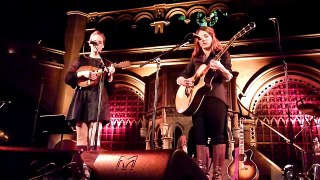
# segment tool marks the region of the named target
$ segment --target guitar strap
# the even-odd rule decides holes
[[[234,149],[234,154],[235,152],[234,156],[235,160],[234,158],[234,173],[232,178],[230,179],[234,180],[238,180],[239,168],[239,147],[235,148]]]
[[[216,52],[211,52],[207,59],[206,58],[203,62],[207,65],[209,64],[211,60],[215,58]]]

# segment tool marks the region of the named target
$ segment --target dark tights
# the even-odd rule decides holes
[[[227,140],[227,107],[224,103],[224,102],[217,98],[211,97],[205,97],[201,105],[196,113],[192,116],[193,123],[195,130],[195,140],[197,145],[206,145],[207,143],[208,137],[212,138],[211,139],[211,142],[213,145],[218,144],[225,144]]]

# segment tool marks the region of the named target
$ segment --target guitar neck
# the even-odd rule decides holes
[[[224,47],[216,56],[215,60],[219,61],[221,57],[234,42],[235,41],[239,38],[241,37],[248,32],[256,27],[256,24],[253,22],[251,22],[247,25],[234,35]]]
[[[239,154],[243,154],[245,153],[244,150],[244,126],[242,120],[240,120],[240,125],[239,140]]]
[[[221,61],[220,60],[222,56],[227,50],[231,45],[231,43],[232,45],[237,38],[235,37],[237,36],[233,36],[229,41],[224,47],[221,51],[220,50],[216,56],[215,55],[215,60],[217,61]]]

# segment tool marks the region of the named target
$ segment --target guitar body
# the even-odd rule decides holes
[[[230,179],[236,174],[238,173],[238,178],[236,177],[232,179],[245,180],[257,180],[259,176],[259,174],[258,169],[255,163],[251,160],[253,153],[254,152],[250,149],[247,150],[243,153],[245,154],[239,154],[238,171],[239,172],[235,172],[236,163],[238,163],[235,160],[235,151],[232,151],[233,160],[229,165],[227,169],[227,173]]]
[[[200,106],[206,93],[212,89],[212,87],[211,83],[214,77],[215,71],[211,70],[208,66],[204,64],[200,66],[195,74],[192,78],[194,82],[194,86],[190,87],[180,86],[176,94],[176,100],[175,98],[176,108],[177,112],[183,114],[187,116],[191,116],[196,113]],[[231,39],[223,49],[215,56],[214,60],[219,61],[221,57],[227,50],[234,41],[238,38],[242,36],[254,28],[255,28],[255,23],[251,22],[245,27],[236,34]]]
[[[178,113],[181,113],[187,116],[190,116],[194,114],[199,108],[203,100],[206,93],[212,89],[212,87],[211,83],[214,78],[214,73],[212,70],[208,71],[207,65],[204,64],[200,66],[195,74],[192,78],[194,81],[194,85],[195,86],[191,87],[180,86],[177,92],[176,97],[176,108]]]

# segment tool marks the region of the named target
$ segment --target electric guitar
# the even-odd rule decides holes
[[[101,76],[102,72],[107,71],[97,67],[91,66],[81,66],[77,71],[77,72],[86,71],[94,72],[98,74],[98,78],[94,79],[96,80],[89,79],[91,78],[82,77],[78,78],[77,82],[78,86],[83,87],[93,86],[97,84],[99,82],[100,74]],[[114,66],[114,68],[125,68],[130,67],[131,64],[130,61],[123,61],[123,62],[111,64],[110,66],[106,67],[106,69],[111,68],[109,67]]]
[[[180,86],[177,92],[175,101],[176,107],[177,112],[185,115],[190,116],[196,113],[202,102],[205,94],[212,89],[212,81],[214,78],[215,73],[211,70],[209,65],[203,64],[198,69],[191,79],[193,80],[194,84],[192,87]],[[231,39],[224,47],[214,58],[214,60],[219,61],[222,56],[227,50],[235,40],[242,36],[251,30],[256,26],[254,22],[251,22],[236,34]]]
[[[244,150],[244,132],[243,123],[241,119],[239,123],[240,124],[239,143],[239,148],[237,153],[236,149],[232,151],[233,161],[229,164],[227,169],[227,173],[230,179],[237,180],[257,180],[259,176],[259,172],[257,167],[255,163],[251,160],[253,153],[252,149]]]

